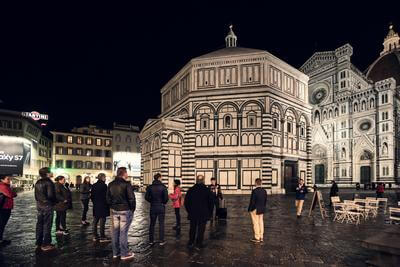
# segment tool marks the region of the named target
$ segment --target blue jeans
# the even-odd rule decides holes
[[[113,256],[127,256],[129,252],[128,243],[128,231],[132,222],[133,216],[133,212],[130,210],[122,211],[118,211],[112,210],[112,242]]]

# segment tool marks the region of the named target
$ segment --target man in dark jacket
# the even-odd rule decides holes
[[[263,214],[265,213],[267,198],[267,194],[266,190],[261,187],[261,179],[257,178],[255,181],[256,187],[252,192],[248,209],[250,213],[253,225],[254,233],[254,238],[250,240],[257,243],[263,242],[264,228]]]
[[[117,177],[108,185],[106,200],[107,198],[107,204],[110,206],[112,214],[112,238],[113,258],[121,257],[121,260],[128,260],[134,258],[134,253],[129,251],[128,244],[128,231],[131,224],[136,206],[136,199],[131,184],[128,180],[128,174],[126,168],[120,167],[117,171]]]
[[[106,200],[107,190],[107,185],[105,184],[106,178],[105,173],[100,173],[97,177],[97,182],[92,186],[91,193],[91,199],[93,203],[93,218],[94,216],[93,225],[93,232],[94,236],[93,241],[107,242],[110,241],[105,235],[105,227],[106,219],[110,214],[109,209],[110,209],[108,205]],[[100,221],[100,240],[98,235],[97,226]]]
[[[195,244],[199,249],[204,247],[203,243],[204,233],[207,221],[210,219],[211,211],[214,204],[212,195],[210,191],[204,183],[204,175],[198,175],[196,184],[189,189],[186,195],[184,203],[190,222],[190,226],[188,247],[192,248]],[[197,233],[197,239],[196,236],[196,231]],[[196,239],[196,245],[195,242],[195,237]]]
[[[150,220],[149,239],[150,245],[154,245],[154,230],[157,218],[158,216],[159,226],[159,230],[160,246],[165,245],[164,232],[165,207],[165,205],[168,201],[168,192],[166,187],[160,180],[162,176],[158,173],[154,175],[154,179],[152,185],[148,186],[146,191],[145,198],[151,204],[150,211]]]
[[[338,192],[339,190],[337,185],[335,181],[333,179],[332,181],[332,185],[330,189],[330,198],[329,196],[330,202],[330,206],[332,206],[332,201],[331,197],[338,196]]]
[[[35,198],[38,212],[37,216],[36,235],[36,245],[44,251],[55,249],[55,246],[51,244],[51,230],[53,219],[53,213],[55,202],[56,204],[55,186],[51,178],[53,175],[48,167],[44,167],[39,170],[39,174],[41,178],[36,182],[35,187]]]

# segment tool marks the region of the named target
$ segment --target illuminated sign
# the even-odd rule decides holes
[[[48,115],[46,114],[42,114],[36,111],[31,111],[33,112],[22,112],[22,116],[27,117],[29,117],[36,121],[41,120],[48,120]]]
[[[17,138],[0,137],[0,174],[11,175],[23,175],[23,169],[24,165],[30,166],[31,152],[31,145]]]
[[[113,154],[113,169],[114,173],[119,167],[124,167],[127,169],[129,177],[130,176],[139,177],[140,175],[141,158],[141,154],[140,153],[128,152],[116,152],[114,153]]]

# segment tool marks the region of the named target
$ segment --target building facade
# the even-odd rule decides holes
[[[62,175],[66,177],[67,181],[71,182],[75,184],[80,182],[77,178],[78,174],[83,177],[88,176],[93,179],[100,173],[105,173],[107,178],[110,179],[113,175],[112,148],[112,131],[103,129],[91,125],[87,127],[74,128],[69,132],[52,131],[53,137],[53,171],[54,175]]]
[[[4,155],[8,155],[18,153],[19,148],[22,152],[24,161],[21,169],[17,170],[16,168],[10,169],[11,173],[8,174],[16,175],[14,183],[25,184],[31,184],[37,180],[39,176],[39,169],[51,165],[52,151],[52,141],[49,134],[45,131],[41,124],[29,117],[22,116],[25,113],[2,109],[0,112],[0,160],[2,164],[4,163],[3,159]],[[1,172],[7,167],[3,166]]]
[[[304,63],[300,70],[309,76],[309,101],[312,106],[312,182],[318,185],[327,185],[333,180],[343,185],[353,186],[357,183],[368,184],[375,182],[394,183],[399,183],[399,122],[400,57],[400,38],[394,31],[393,26],[390,26],[389,32],[383,43],[384,48],[379,57],[364,73],[351,63],[353,48],[347,44],[333,51],[321,52],[316,53]]]
[[[225,193],[250,193],[256,178],[262,178],[262,185],[271,193],[282,193],[286,191],[292,191],[298,177],[304,178],[305,182],[311,185],[311,107],[308,103],[308,76],[266,51],[246,48],[236,46],[237,38],[231,28],[225,39],[227,47],[193,59],[182,68],[161,90],[162,104],[161,113],[157,119],[149,119],[140,134],[142,149],[142,177],[144,186],[150,184],[155,173],[161,173],[163,182],[172,189],[174,179],[180,179],[185,190],[194,184],[196,175],[203,174],[206,178],[206,183],[210,183],[210,178],[215,177]]]

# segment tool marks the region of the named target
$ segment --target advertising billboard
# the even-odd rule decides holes
[[[128,174],[129,176],[138,177],[140,176],[141,157],[140,153],[126,152],[114,152],[113,155],[113,170],[115,174],[116,170],[120,167],[124,167],[127,168]]]
[[[18,175],[22,175],[23,171],[24,165],[30,165],[31,153],[31,145],[23,141],[22,139],[6,137],[0,137],[0,174]]]

